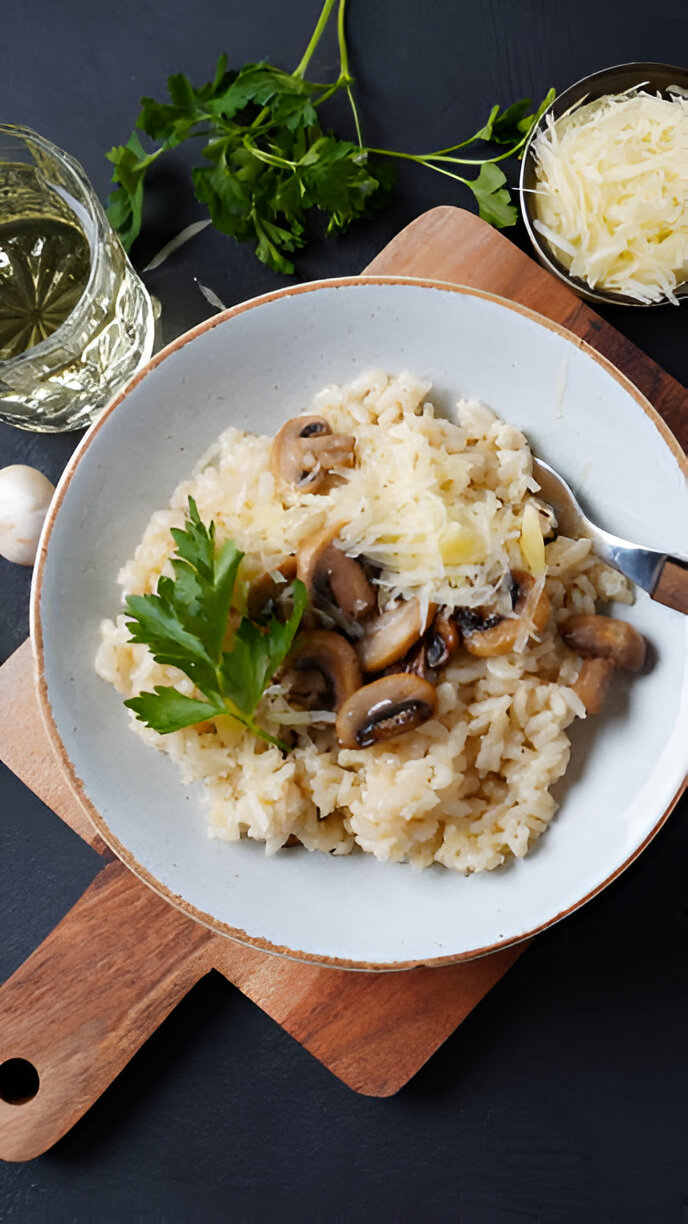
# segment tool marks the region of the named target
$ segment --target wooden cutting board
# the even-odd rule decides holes
[[[375,974],[323,968],[278,957],[230,941],[186,917],[136,879],[105,847],[53,759],[41,722],[33,685],[30,642],[24,643],[0,670],[0,760],[108,861],[94,882],[48,938],[0,989],[0,1159],[29,1160],[54,1144],[85,1112],[191,987],[208,971],[216,968],[352,1089],[365,1094],[387,1097],[408,1081],[525,949],[523,944],[471,962],[439,968]],[[685,441],[688,396],[681,386],[502,235],[465,211],[443,206],[424,214],[397,236],[366,269],[367,273],[415,276],[468,285],[513,299],[563,324],[613,361],[646,395],[678,438]]]

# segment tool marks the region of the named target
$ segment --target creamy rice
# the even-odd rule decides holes
[[[422,868],[434,861],[463,872],[495,869],[512,855],[520,858],[547,827],[557,807],[548,789],[564,774],[571,750],[565,728],[586,710],[573,688],[582,660],[565,646],[555,627],[565,615],[594,612],[599,601],[632,601],[627,582],[593,557],[589,541],[558,537],[547,542],[545,588],[553,609],[548,627],[506,655],[478,659],[460,648],[438,675],[436,716],[396,738],[357,750],[338,747],[332,721],[292,707],[280,683],[270,685],[256,712],[261,725],[278,737],[291,732],[297,744],[288,754],[254,737],[228,716],[161,737],[130,715],[132,730],[177,762],[184,783],[203,778],[208,803],[210,835],[232,841],[247,836],[264,842],[269,853],[280,849],[291,835],[309,849],[345,854],[357,849]],[[346,387],[326,387],[310,410],[326,418],[334,431],[356,436],[356,467],[340,473],[323,493],[282,489],[268,466],[271,439],[228,429],[174,493],[169,507],[154,514],[136,551],[118,576],[125,595],[153,592],[174,548],[170,527],[182,527],[190,494],[204,521],[215,521],[218,541],[231,537],[247,555],[240,570],[241,590],[260,573],[272,569],[316,530],[341,523],[341,546],[352,556],[364,555],[379,567],[379,602],[415,595],[423,604],[476,607],[489,603],[509,615],[504,575],[524,566],[520,537],[524,505],[538,495],[528,445],[521,432],[475,401],[458,404],[457,424],[437,417],[427,399],[430,386],[405,373],[393,377],[376,370]],[[155,663],[146,646],[131,644],[125,616],[103,622],[96,671],[127,698],[166,683],[191,696],[193,683],[175,669]],[[469,561],[456,556],[456,533],[468,546]]]

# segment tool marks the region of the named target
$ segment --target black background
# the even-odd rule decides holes
[[[406,1088],[388,1101],[357,1097],[216,973],[201,982],[82,1121],[47,1154],[25,1165],[0,1164],[0,1220],[317,1221],[597,1222],[688,1222],[688,839],[685,800],[641,858],[612,887],[565,922],[542,936]],[[564,87],[591,71],[632,59],[688,64],[688,12],[684,0],[582,0],[574,5],[531,0],[351,0],[347,26],[365,138],[374,145],[421,152],[454,143],[479,127],[491,105]],[[221,49],[235,66],[266,56],[287,69],[297,64],[319,13],[319,0],[92,0],[4,0],[0,38],[0,118],[32,126],[79,158],[103,198],[110,178],[104,151],[129,136],[143,93],[161,97],[167,74],[184,70],[197,85],[210,78]],[[100,860],[5,769],[0,775],[0,980],[8,976],[40,942],[99,870]],[[257,263],[251,251],[207,229],[145,281],[161,302],[165,341],[212,313],[196,285],[196,277],[229,305],[287,282]],[[355,273],[406,223],[435,203],[473,204],[459,186],[420,167],[402,166],[394,205],[337,241],[317,240],[298,260],[297,279]],[[203,215],[187,187],[185,152],[178,151],[153,179],[144,234],[134,254],[139,267],[187,222]],[[606,317],[684,383],[688,380],[685,307],[605,311]],[[32,463],[56,480],[77,440],[76,435],[42,436],[0,426],[0,464]],[[27,636],[30,572],[0,560],[0,662]],[[310,74],[325,80],[337,71],[334,34],[322,43]],[[346,105],[336,102],[330,118],[344,136],[352,134]],[[520,225],[508,235],[525,247]]]

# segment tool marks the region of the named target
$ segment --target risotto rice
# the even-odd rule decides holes
[[[240,589],[296,551],[314,531],[339,525],[339,544],[350,557],[364,556],[375,568],[380,607],[413,595],[421,604],[480,609],[487,604],[506,617],[512,612],[506,576],[514,569],[528,569],[549,598],[553,612],[543,632],[527,625],[511,653],[481,659],[459,648],[436,678],[437,709],[431,719],[395,738],[357,749],[339,747],[330,713],[297,708],[284,684],[273,681],[261,700],[258,720],[273,735],[291,734],[295,747],[287,754],[251,734],[229,716],[161,736],[131,716],[132,730],[176,761],[185,784],[202,778],[208,802],[210,834],[228,840],[256,838],[272,853],[296,838],[307,849],[343,854],[358,850],[420,868],[436,862],[464,873],[494,869],[511,856],[521,857],[548,826],[557,807],[549,788],[565,773],[571,751],[565,728],[586,711],[574,688],[582,659],[565,646],[556,625],[574,613],[594,613],[599,602],[632,600],[627,580],[597,560],[588,541],[553,535],[554,516],[540,501],[524,434],[480,403],[461,401],[454,422],[437,416],[427,398],[431,386],[406,373],[390,376],[376,370],[346,387],[326,387],[310,409],[326,419],[334,431],[355,436],[356,464],[335,474],[323,491],[282,487],[270,468],[271,439],[228,428],[173,495],[170,507],[154,514],[134,555],[118,576],[125,595],[154,592],[160,574],[171,574],[172,527],[182,527],[190,494],[204,522],[215,521],[218,542],[231,538],[246,555],[240,570]],[[130,643],[126,614],[103,622],[95,668],[127,698],[166,683],[191,696],[193,683],[174,668],[156,664],[146,646]],[[523,532],[527,505],[535,508],[546,539],[541,567]]]

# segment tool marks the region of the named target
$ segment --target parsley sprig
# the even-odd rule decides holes
[[[240,621],[229,650],[223,649],[238,570],[244,555],[230,539],[216,551],[214,522],[207,527],[201,520],[194,500],[189,496],[189,516],[183,529],[171,529],[177,548],[171,562],[175,577],[160,576],[155,594],[127,596],[126,603],[131,642],[146,644],[157,663],[176,667],[191,679],[204,698],[189,697],[172,686],[162,685],[124,702],[142,722],[163,735],[220,715],[228,715],[244,725],[257,736],[287,751],[289,747],[263,730],[253,717],[261,696],[290,649],[306,604],[306,589],[298,579],[293,587],[293,612],[285,624],[273,617],[261,628],[244,616]]]
[[[226,55],[220,55],[213,81],[195,88],[183,73],[168,78],[168,103],[144,97],[137,125],[156,145],[147,153],[136,130],[125,145],[113,148],[107,155],[114,166],[114,189],[107,212],[128,251],[141,230],[145,179],[150,166],[164,153],[192,137],[202,137],[204,163],[191,172],[197,199],[207,205],[214,227],[240,241],[253,241],[258,258],[277,272],[290,273],[295,269],[290,254],[307,244],[306,222],[311,209],[328,215],[327,234],[344,231],[355,219],[368,215],[387,201],[395,178],[390,159],[402,159],[421,164],[452,178],[474,192],[481,217],[500,229],[514,224],[517,217],[499,162],[521,152],[532,128],[555,95],[552,89],[534,113],[527,98],[503,110],[494,105],[485,124],[473,136],[451,147],[420,155],[365,146],[353,93],[344,24],[346,0],[326,0],[300,64],[290,74],[265,61],[247,64],[237,71],[228,69]],[[336,79],[326,84],[306,80],[307,67],[328,23],[336,2],[340,66]],[[329,98],[343,89],[352,109],[356,140],[342,140],[322,126],[319,109]],[[487,142],[504,147],[498,152],[483,157],[466,157],[467,148]],[[480,167],[473,179],[457,172],[456,165]]]

